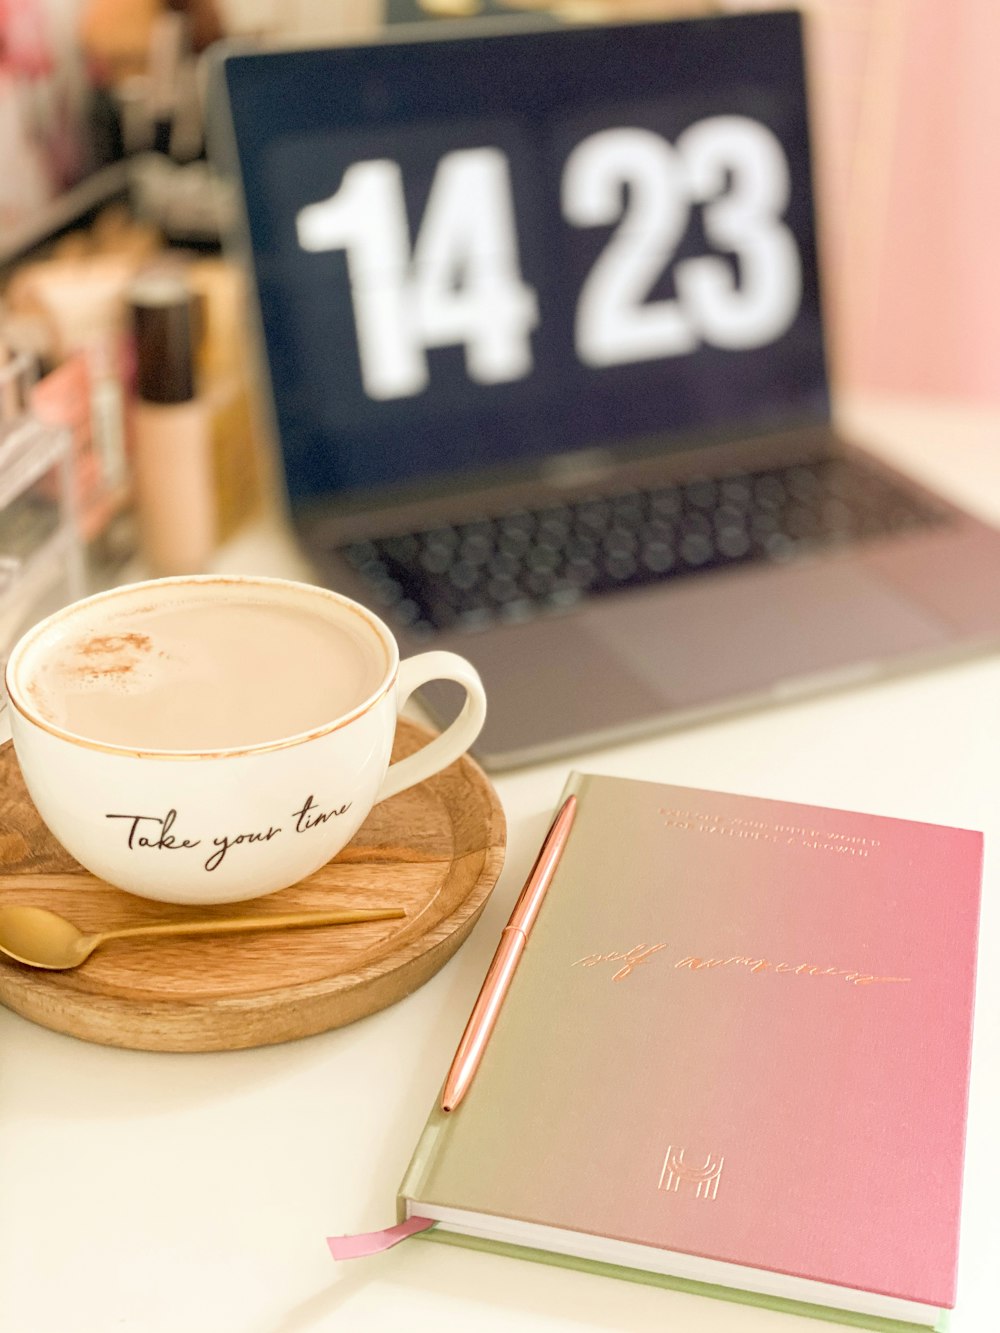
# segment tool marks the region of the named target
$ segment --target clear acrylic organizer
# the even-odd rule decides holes
[[[31,414],[30,392],[36,376],[32,358],[23,354],[4,359],[0,348],[0,671],[4,670],[11,647],[27,628],[63,605],[84,595],[86,582],[84,554],[75,516],[72,442],[67,430],[41,423]],[[0,735],[7,730],[0,721]]]

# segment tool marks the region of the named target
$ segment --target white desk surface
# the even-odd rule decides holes
[[[469,941],[431,982],[395,1007],[344,1029],[288,1045],[238,1053],[182,1056],[128,1052],[86,1045],[0,1010],[0,1332],[7,1333],[357,1333],[398,1328],[483,1333],[592,1331],[596,1333],[815,1333],[822,1325],[789,1316],[452,1248],[411,1242],[373,1259],[338,1266],[329,1258],[324,1236],[391,1224],[396,1188],[570,765],[562,761],[500,776],[496,782],[509,822],[509,859],[494,894]],[[582,769],[977,828],[987,832],[987,853],[959,1294],[951,1333],[986,1333],[995,1328],[1000,1241],[1000,661],[1000,655],[574,758]],[[959,405],[855,404],[844,418],[895,461],[1000,524],[1000,414]],[[278,573],[303,572],[284,537],[260,531],[225,551],[223,567]]]

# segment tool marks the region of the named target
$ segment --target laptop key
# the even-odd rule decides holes
[[[676,556],[673,546],[662,540],[652,540],[642,549],[641,560],[644,566],[653,574],[663,574],[670,570],[676,563]]]
[[[751,548],[750,537],[744,529],[734,526],[725,528],[718,534],[717,541],[718,551],[733,562],[747,555]]]
[[[449,581],[454,588],[463,591],[472,590],[480,580],[481,575],[479,568],[467,559],[461,559],[452,566],[448,573]]]
[[[706,564],[711,558],[713,554],[713,546],[708,537],[701,532],[693,531],[685,535],[681,540],[679,550],[682,561],[690,567],[698,567]]]
[[[605,561],[605,568],[610,578],[620,583],[630,580],[637,570],[637,563],[635,558],[629,551],[619,551],[608,555]]]

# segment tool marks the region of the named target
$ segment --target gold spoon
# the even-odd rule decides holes
[[[0,952],[29,966],[51,970],[68,970],[80,965],[102,944],[115,939],[261,931],[285,928],[342,924],[405,917],[405,912],[399,908],[346,909],[240,918],[226,918],[140,925],[87,934],[55,912],[29,905],[0,906]]]

